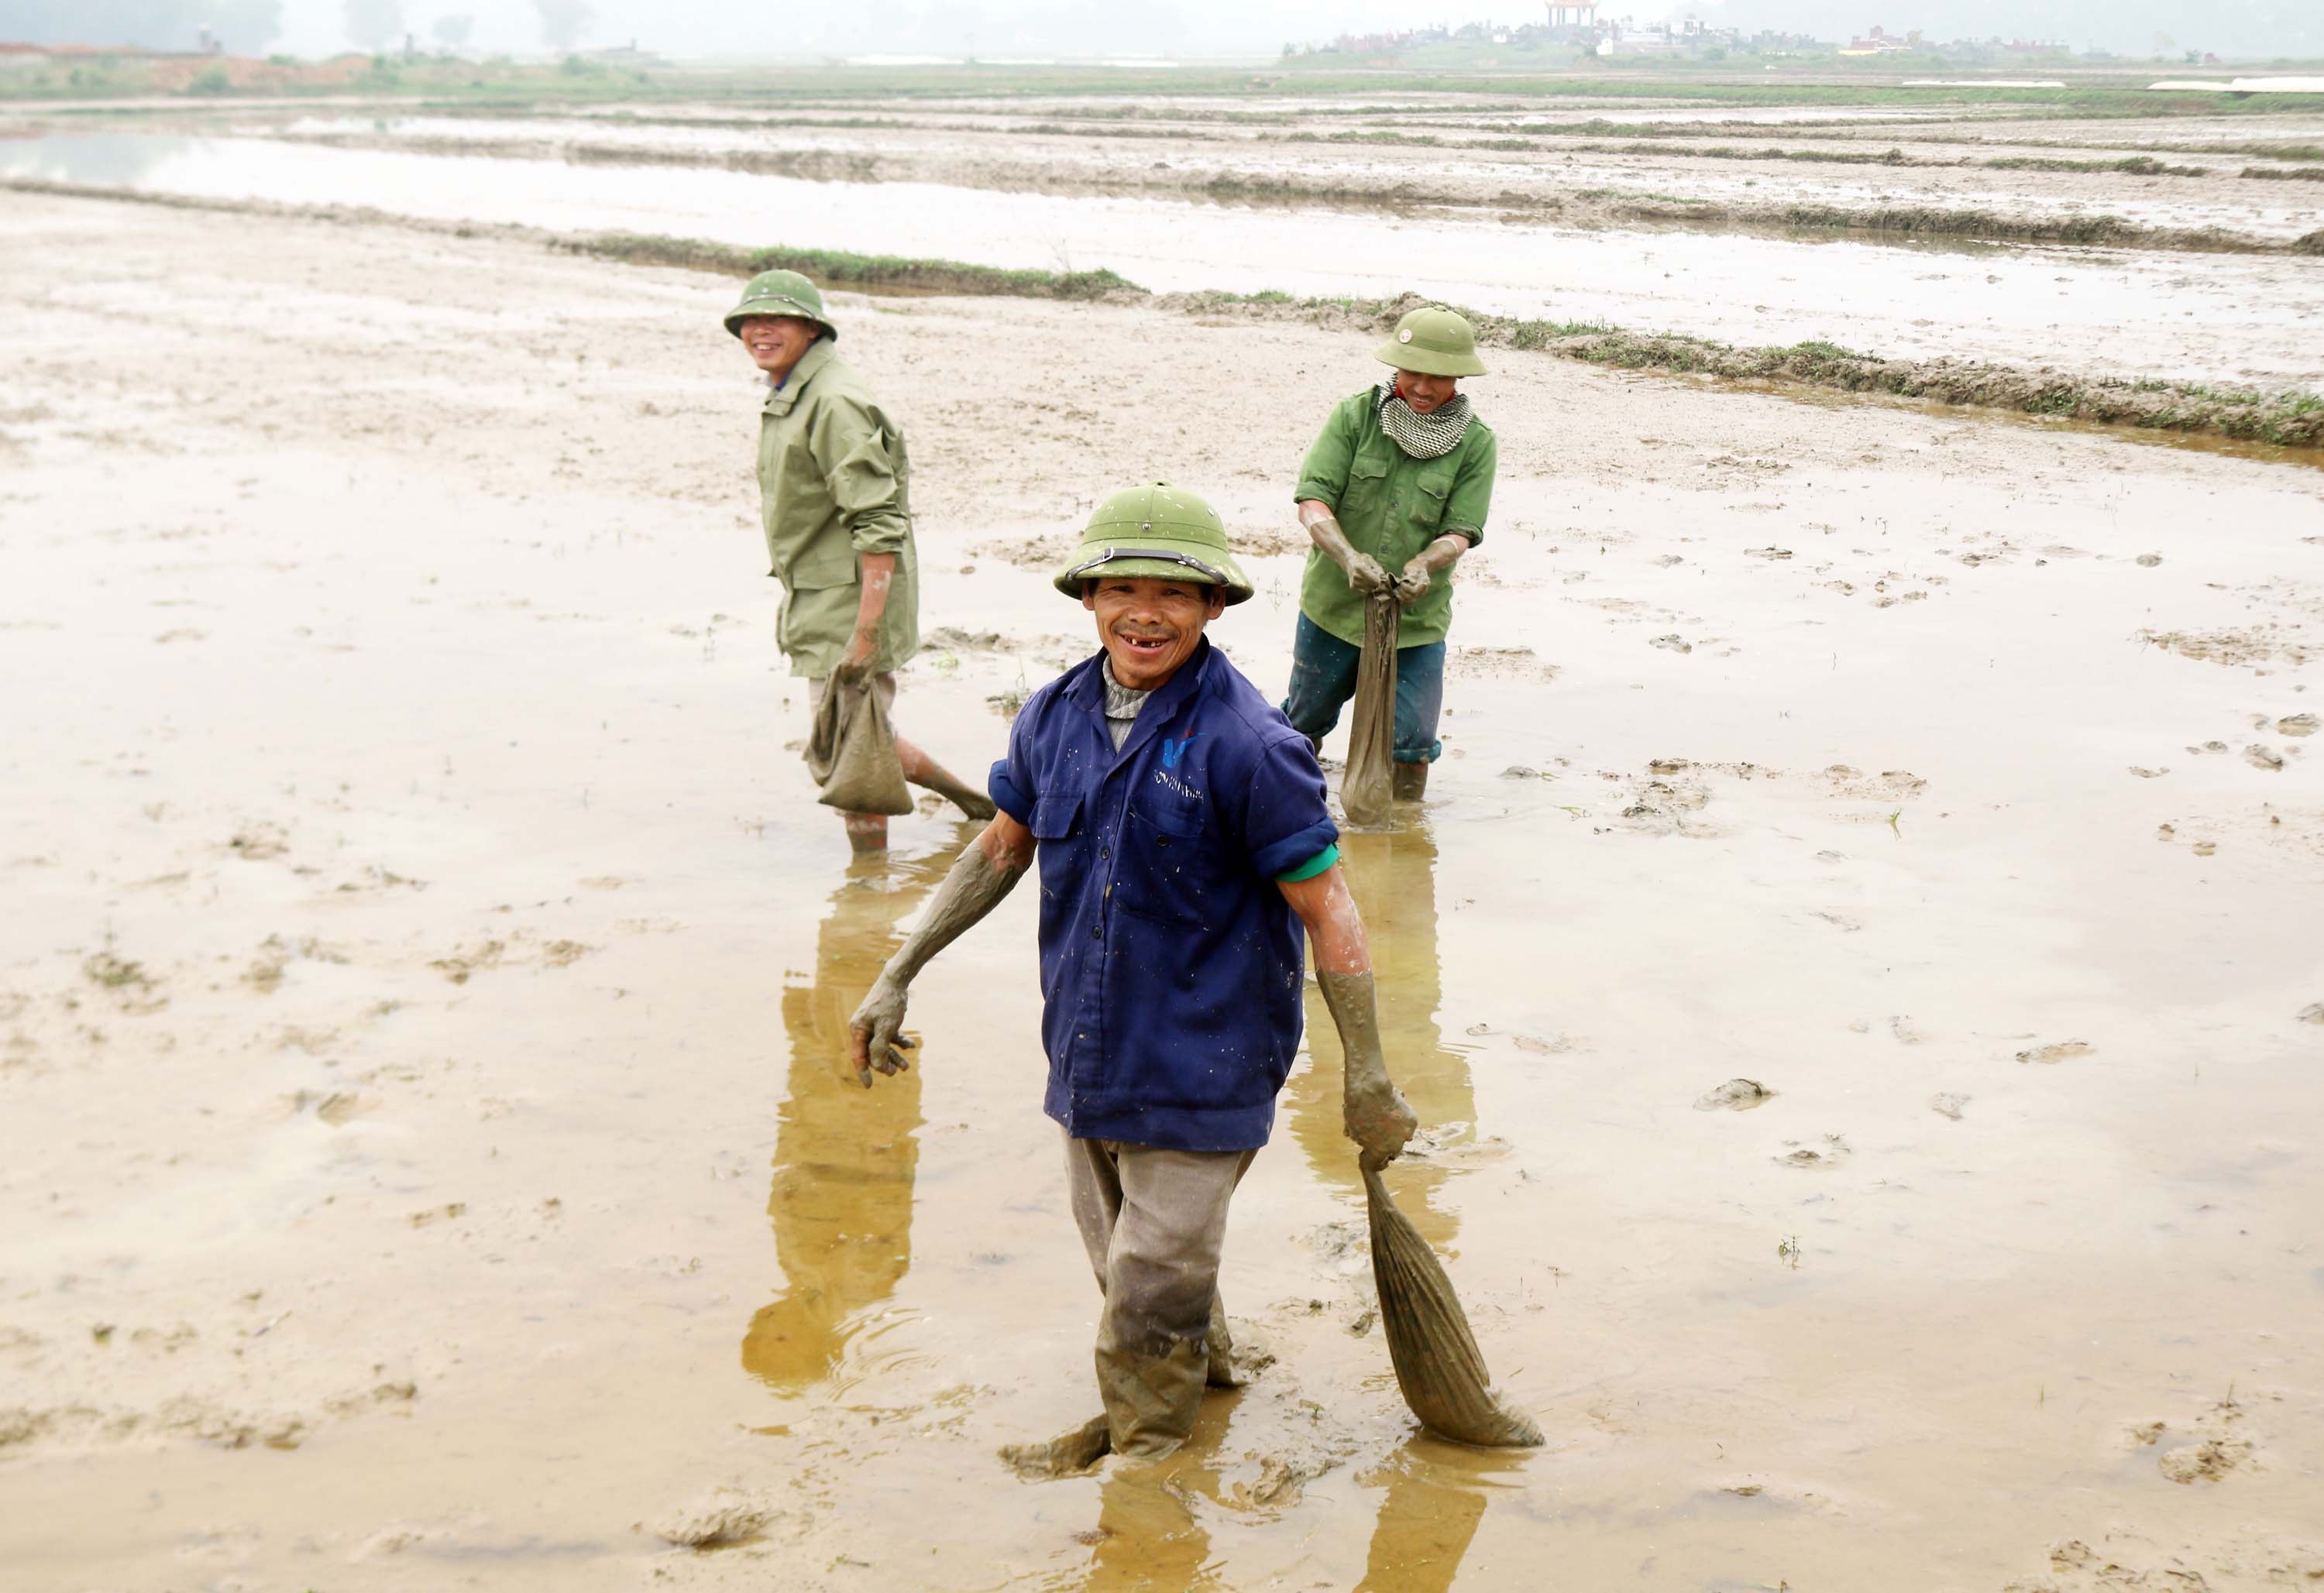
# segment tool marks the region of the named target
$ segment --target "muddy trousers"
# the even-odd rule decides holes
[[[1104,1300],[1095,1349],[1095,1367],[1115,1454],[1157,1458],[1176,1449],[1191,1433],[1206,1383],[1231,1383],[1231,1348],[1215,1286],[1231,1196],[1257,1152],[1189,1152],[1066,1136],[1065,1147],[1072,1211]]]

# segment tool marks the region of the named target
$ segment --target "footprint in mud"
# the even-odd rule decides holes
[[[2022,1050],[2016,1054],[2015,1060],[2021,1064],[2052,1064],[2093,1054],[2096,1047],[2081,1040],[2070,1040]]]
[[[2217,1482],[2236,1470],[2255,1467],[2252,1444],[2236,1438],[2213,1437],[2164,1452],[2158,1459],[2158,1468],[2167,1479],[2187,1487],[2200,1481]]]
[[[1932,1110],[1952,1120],[1961,1120],[1964,1108],[1972,1098],[1967,1095],[1950,1092],[1941,1092],[1932,1097],[1929,1104]]]
[[[2281,718],[2276,723],[2277,732],[2290,738],[2303,738],[2316,733],[2320,723],[2319,715],[2311,713],[2304,713]]]
[[[1928,1036],[1904,1015],[1892,1015],[1888,1020],[1892,1036],[1899,1044],[1914,1045],[1923,1043]]]
[[[1692,653],[1693,647],[1676,633],[1672,633],[1652,639],[1648,644],[1653,647],[1683,654]]]
[[[1751,1079],[1735,1078],[1703,1094],[1693,1104],[1696,1110],[1747,1110],[1754,1109],[1774,1097],[1777,1093]]]
[[[2161,778],[2169,774],[2170,770],[2167,767],[2152,769],[2137,766],[2129,766],[2129,772],[2138,778],[2147,779]]]
[[[2310,1004],[2297,1015],[2297,1021],[2311,1024],[2324,1025],[2324,1001]]]
[[[2284,758],[2271,748],[2259,744],[2254,744],[2246,748],[2244,754],[2245,760],[2255,768],[2270,771],[2281,771],[2284,766]]]

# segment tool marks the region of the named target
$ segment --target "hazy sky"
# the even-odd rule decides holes
[[[440,19],[469,18],[468,49],[523,53],[545,49],[542,6],[589,12],[578,36],[583,46],[628,42],[677,55],[896,52],[1010,54],[1150,52],[1185,56],[1271,53],[1286,41],[1320,41],[1338,32],[1488,18],[1509,23],[1540,17],[1541,8],[1488,0],[1334,0],[1329,5],[1267,0],[846,0],[749,7],[696,0],[0,0],[0,36],[181,46],[201,22],[216,23],[236,52],[332,53],[397,23],[427,44]],[[1719,23],[1794,30],[1835,39],[1880,23],[1897,32],[1918,26],[1935,38],[1990,35],[2050,37],[2137,55],[2193,48],[2238,54],[2324,54],[2324,0],[1608,0],[1608,13],[1649,18],[1693,13]]]

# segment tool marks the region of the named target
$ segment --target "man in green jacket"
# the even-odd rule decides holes
[[[835,351],[836,331],[816,285],[798,272],[776,270],[753,277],[724,323],[761,373],[765,384],[757,464],[770,571],[785,587],[777,642],[817,703],[835,679],[850,688],[869,686],[892,705],[896,671],[918,649],[917,565],[908,502],[908,465],[902,431]],[[993,817],[993,803],[899,735],[896,745],[907,780],[945,796],[974,820]],[[843,814],[854,849],[872,852],[886,846],[885,815]]]
[[[1295,493],[1298,516],[1314,544],[1304,576],[1289,690],[1282,710],[1294,726],[1319,745],[1354,689],[1364,632],[1364,603],[1372,594],[1392,590],[1399,606],[1393,760],[1394,795],[1417,801],[1425,792],[1428,767],[1442,752],[1435,729],[1442,704],[1445,637],[1451,622],[1452,566],[1482,536],[1497,467],[1497,440],[1456,388],[1459,378],[1484,373],[1469,322],[1450,308],[1431,306],[1406,313],[1375,357],[1396,369],[1393,377],[1337,403],[1305,457]]]

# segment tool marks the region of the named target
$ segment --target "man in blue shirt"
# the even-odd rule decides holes
[[[1375,1166],[1397,1156],[1416,1126],[1381,1055],[1364,926],[1345,885],[1320,770],[1308,742],[1204,635],[1207,623],[1251,594],[1215,513],[1196,495],[1159,484],[1116,493],[1097,506],[1076,554],[1053,583],[1094,614],[1102,650],[1032,695],[989,782],[999,813],[940,887],[922,924],[892,957],[852,1020],[853,1054],[861,1082],[908,1066],[901,1034],[908,983],[936,953],[989,912],[1038,861],[1042,896],[1038,940],[1048,1079],[1044,1110],[1064,1128],[1073,1211],[1105,1300],[1095,1351],[1103,1415],[1052,1442],[1009,1451],[1028,1469],[1070,1471],[1111,1452],[1147,1459],[1169,1454],[1191,1432],[1204,1386],[1235,1380],[1215,1279],[1232,1189],[1267,1137],[1301,1037],[1305,941],[1346,1053],[1344,1127]]]

